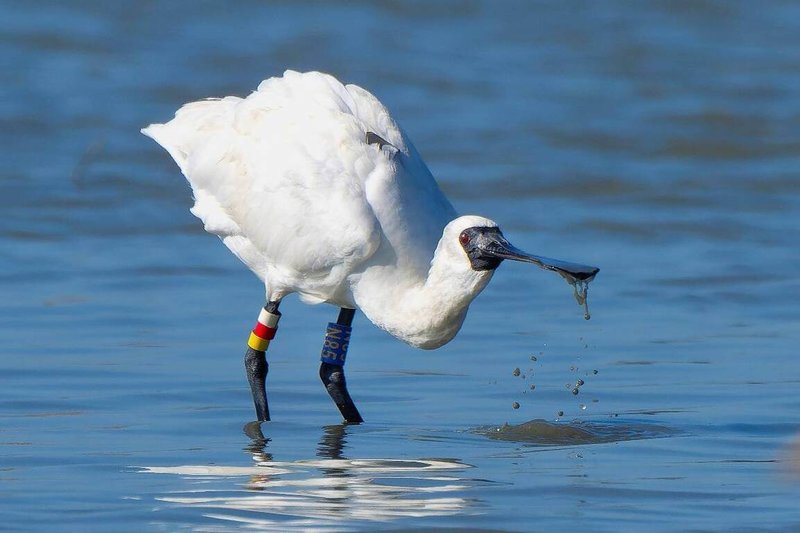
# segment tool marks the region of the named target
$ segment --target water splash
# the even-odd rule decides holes
[[[585,320],[589,320],[591,317],[588,307],[588,287],[590,280],[576,280],[571,282],[567,280],[573,288],[573,292],[576,302],[583,307]]]
[[[578,304],[583,306],[584,310],[584,317],[587,321],[591,318],[588,310],[587,297],[589,283],[593,281],[600,269],[592,266],[527,254],[516,249],[506,243],[511,250],[509,254],[502,256],[504,257],[527,261],[535,264],[543,269],[555,272],[567,281],[573,288],[575,297]]]
[[[591,276],[579,278],[569,272],[561,270],[556,270],[556,272],[572,286],[574,298],[578,304],[583,307],[585,320],[589,320],[591,317],[588,306],[588,288],[590,283],[594,280],[596,273],[591,275]]]

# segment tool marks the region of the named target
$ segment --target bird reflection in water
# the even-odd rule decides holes
[[[345,423],[330,425],[323,427],[323,434],[318,445],[317,452],[317,457],[332,459],[343,459],[342,454],[346,444],[346,430],[348,425]]]
[[[255,421],[245,424],[244,432],[250,439],[250,443],[245,447],[245,451],[249,452],[256,463],[268,463],[273,461],[273,455],[267,451],[267,447],[271,439],[264,436],[259,422]],[[272,476],[266,473],[264,474],[255,474],[250,477],[250,483],[247,484],[247,488],[253,490],[261,490],[271,480]]]
[[[349,425],[345,424],[323,426],[315,458],[295,461],[277,461],[268,450],[272,438],[264,435],[261,424],[251,423],[243,428],[250,441],[244,450],[253,457],[255,464],[249,467],[229,467],[218,465],[163,467],[146,467],[144,472],[177,475],[193,481],[191,486],[162,497],[157,500],[182,506],[204,508],[204,516],[248,526],[285,529],[294,527],[309,528],[364,522],[377,523],[405,519],[477,513],[476,499],[465,497],[466,492],[485,482],[466,478],[458,474],[472,467],[454,459],[390,459],[378,458],[354,459],[346,457]],[[248,477],[243,486],[251,492],[241,493],[242,484],[235,481],[226,487],[218,483],[244,476]],[[209,489],[210,481],[216,481],[214,489]]]

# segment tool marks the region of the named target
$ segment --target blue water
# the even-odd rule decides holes
[[[800,530],[800,406],[798,246],[800,235],[800,6],[792,2],[389,2],[20,2],[0,1],[0,429],[0,530],[148,531],[301,530],[427,530],[438,528],[519,531],[577,528],[590,531]],[[437,352],[414,351],[357,316],[348,361],[348,385],[367,423],[346,427],[316,378],[323,328],[337,310],[285,300],[280,335],[270,349],[269,401],[274,421],[256,428],[242,364],[245,338],[263,303],[263,287],[188,213],[191,193],[171,160],[138,129],[169,118],[181,103],[208,96],[243,95],[286,68],[323,70],[373,90],[406,129],[458,210],[495,218],[513,243],[534,253],[599,265],[602,270],[589,290],[592,319],[586,322],[562,279],[524,264],[504,264],[472,307],[460,336]]]

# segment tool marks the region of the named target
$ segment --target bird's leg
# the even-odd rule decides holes
[[[354,309],[341,308],[339,316],[336,323],[329,323],[326,334],[321,356],[320,377],[327,391],[339,409],[346,422],[355,424],[364,422],[348,392],[343,368],[350,338],[352,321],[355,313]]]
[[[268,371],[268,365],[265,354],[271,340],[275,335],[281,314],[278,310],[279,301],[270,301],[261,311],[256,325],[249,337],[247,351],[245,355],[244,362],[253,398],[256,413],[258,421],[266,421],[270,419],[265,387],[265,381]]]

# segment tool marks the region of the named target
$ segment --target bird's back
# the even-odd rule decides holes
[[[340,304],[353,303],[347,280],[377,263],[392,263],[418,275],[424,275],[443,227],[456,214],[406,137],[374,95],[354,85],[344,86],[328,74],[286,72],[283,77],[266,80],[247,98],[228,97],[185,104],[169,123],[153,125],[142,131],[169,151],[192,187],[196,203],[191,211],[203,221],[206,230],[221,237],[227,246],[267,284],[268,296],[274,298],[295,291],[308,301],[327,301]],[[389,143],[368,142],[370,132]]]

